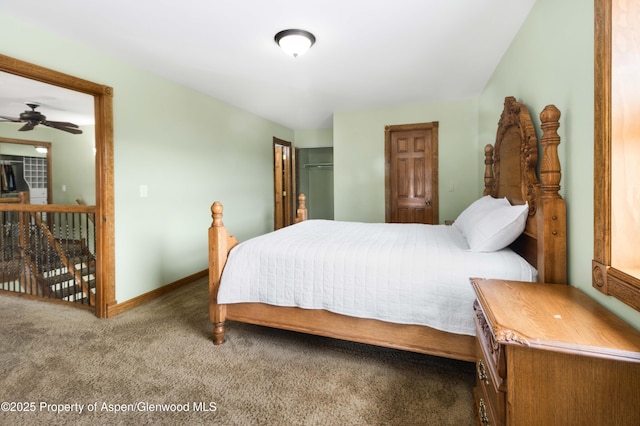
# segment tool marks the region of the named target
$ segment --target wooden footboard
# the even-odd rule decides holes
[[[223,223],[222,219],[223,213],[223,207],[221,203],[217,201],[211,206],[212,218],[212,223],[209,229],[209,291],[210,319],[214,326],[213,337],[213,344],[218,345],[224,343],[224,328],[225,322],[228,317],[227,305],[217,303],[217,298],[222,272],[226,263],[227,257],[230,250],[238,244],[237,238],[230,235]],[[295,219],[295,224],[307,219],[308,215],[306,204],[306,197],[303,193],[298,196],[298,207]]]

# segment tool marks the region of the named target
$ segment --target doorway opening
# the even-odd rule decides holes
[[[293,222],[295,207],[294,202],[295,198],[295,185],[294,160],[292,147],[292,143],[273,137],[274,189],[274,231],[294,223]]]
[[[313,148],[296,148],[296,170],[297,178],[296,182],[298,192],[306,195],[306,205],[309,219],[319,219],[334,220],[334,190],[333,167],[333,147],[315,147]]]
[[[96,186],[95,227],[96,258],[95,273],[96,280],[95,289],[95,315],[100,318],[106,318],[110,316],[109,307],[116,305],[115,296],[114,197],[113,154],[113,109],[112,105],[113,91],[111,87],[98,84],[0,54],[0,71],[29,79],[93,96],[94,100],[95,128],[95,174]],[[27,210],[33,209],[29,206]]]

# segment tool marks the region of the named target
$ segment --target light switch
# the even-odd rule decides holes
[[[148,186],[146,185],[140,185],[139,190],[140,196],[141,198],[145,198],[148,197]]]

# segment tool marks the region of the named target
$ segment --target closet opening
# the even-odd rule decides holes
[[[333,147],[320,147],[318,148],[300,148],[296,149],[297,170],[297,187],[298,193],[303,193],[307,196],[306,203],[309,219],[321,219],[334,220],[334,190],[333,167]]]

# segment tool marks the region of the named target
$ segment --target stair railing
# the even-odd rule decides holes
[[[58,271],[65,269],[64,276],[68,275],[73,282],[72,292],[77,288],[83,297],[69,296],[68,291],[66,297],[69,302],[86,306],[95,307],[95,295],[92,291],[92,287],[83,274],[93,278],[93,284],[95,289],[95,221],[96,207],[84,205],[36,205],[28,204],[28,192],[17,197],[7,198],[0,198],[0,216],[2,220],[0,247],[2,267],[0,271],[0,293],[20,293],[25,296],[51,300],[60,298],[60,294],[49,289],[45,273],[44,266],[54,268],[53,263],[59,264]],[[81,252],[67,253],[70,241],[81,244]],[[82,271],[85,262],[87,271]],[[53,249],[54,255],[46,250]]]
[[[83,294],[89,301],[89,305],[95,306],[95,298],[89,287],[88,283],[84,279],[80,271],[76,268],[75,263],[70,261],[64,249],[57,238],[56,239],[49,227],[37,214],[32,214],[31,216],[46,238],[51,246],[55,248],[55,250],[63,265],[72,276],[76,285],[80,288]]]

